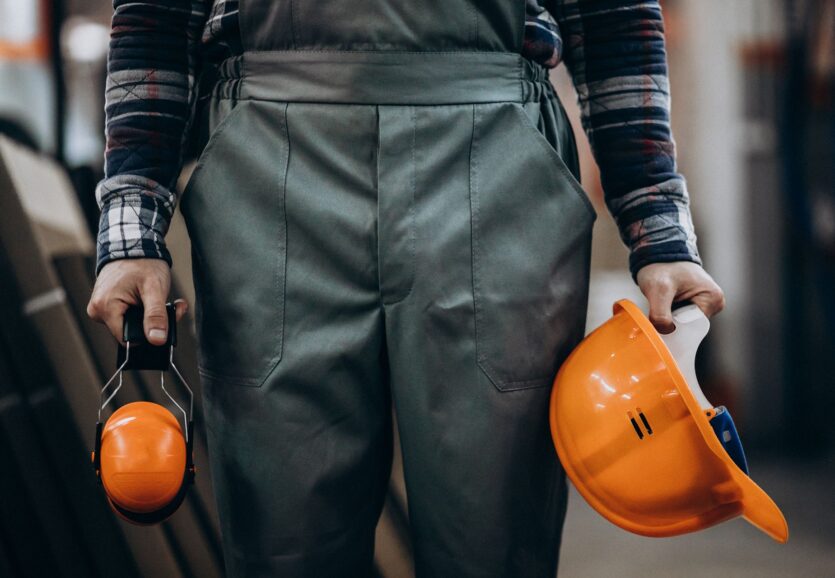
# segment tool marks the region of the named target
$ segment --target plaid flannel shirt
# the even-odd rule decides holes
[[[670,100],[662,16],[658,0],[526,0],[527,18],[522,54],[549,68],[566,63],[577,92],[583,126],[600,169],[606,204],[618,225],[622,239],[630,249],[629,263],[633,278],[644,264],[685,260],[700,263],[684,178],[676,171],[675,148],[670,128]],[[109,260],[150,256],[172,263],[164,239],[179,198],[174,186],[180,171],[196,98],[196,77],[200,59],[241,53],[236,0],[114,0],[106,93],[106,129],[105,176],[96,189],[96,199],[101,210],[97,248],[96,276]]]

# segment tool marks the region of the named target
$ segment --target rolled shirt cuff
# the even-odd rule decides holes
[[[97,241],[97,256],[95,273],[97,277],[105,264],[114,260],[128,258],[156,258],[164,260],[171,266],[172,260],[164,240],[169,227],[172,212],[170,203],[153,193],[145,191],[127,192],[122,191],[118,196],[112,196],[102,204]]]
[[[630,251],[629,266],[632,276],[636,281],[638,271],[648,264],[662,262],[687,261],[702,265],[689,206],[689,199],[683,179],[675,179],[661,185],[637,191],[627,196],[629,203],[622,199],[612,208],[617,220],[622,239]]]
[[[631,252],[629,258],[629,267],[633,279],[637,284],[637,275],[639,270],[647,265],[655,263],[667,263],[672,262],[687,261],[702,265],[701,257],[698,254],[687,249],[686,244],[681,241],[672,240],[667,242],[642,247]]]

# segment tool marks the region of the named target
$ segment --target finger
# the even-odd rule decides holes
[[[146,339],[153,345],[161,345],[165,344],[168,334],[168,318],[165,304],[166,296],[159,285],[152,284],[145,287],[141,295],[144,310],[143,325]]]
[[[176,318],[179,322],[188,310],[188,304],[186,300],[181,298],[174,301]]]
[[[717,286],[713,289],[704,291],[695,296],[691,300],[702,310],[706,316],[711,317],[723,310],[725,306],[725,299],[722,290]]]
[[[120,301],[114,301],[104,312],[101,318],[104,323],[110,332],[121,345],[126,345],[123,339],[124,333],[124,315],[128,305]]]
[[[672,316],[672,305],[675,294],[675,290],[672,284],[668,281],[661,281],[652,284],[647,293],[647,297],[650,307],[649,319],[660,333],[671,333],[675,328],[674,322]]]
[[[87,305],[86,309],[86,313],[91,320],[98,321],[102,321],[101,312],[101,306],[98,300],[95,296],[92,296]]]

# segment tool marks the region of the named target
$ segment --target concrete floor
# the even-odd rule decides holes
[[[640,537],[615,527],[590,508],[573,488],[563,538],[559,578],[691,578],[700,577],[723,578],[835,578],[835,457],[810,461],[795,461],[785,458],[754,456],[749,462],[752,476],[772,497],[781,508],[789,524],[790,536],[787,544],[781,546],[740,519],[688,536],[659,539]]]

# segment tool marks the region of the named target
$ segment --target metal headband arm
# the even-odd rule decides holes
[[[183,414],[183,429],[187,444],[190,440],[193,417],[194,394],[192,390],[174,363],[173,356],[176,343],[176,310],[173,303],[167,303],[166,308],[168,319],[168,336],[165,344],[158,346],[149,343],[145,337],[143,327],[144,309],[140,306],[130,306],[124,315],[123,336],[126,345],[119,344],[117,354],[117,370],[101,389],[99,404],[97,425],[101,423],[101,413],[122,386],[122,374],[125,369],[160,370],[161,387],[165,394]],[[188,412],[178,403],[165,387],[164,372],[171,367],[189,394]],[[118,385],[110,394],[106,400],[102,401],[106,392],[118,375]],[[94,458],[98,459],[98,451]]]

